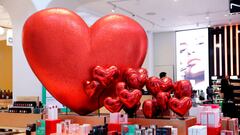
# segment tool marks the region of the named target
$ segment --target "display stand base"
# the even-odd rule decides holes
[[[0,113],[0,128],[9,129],[17,129],[24,128],[24,131],[28,123],[29,124],[36,123],[37,120],[41,119],[41,114],[31,114],[15,113]]]
[[[161,126],[173,126],[173,127],[178,129],[178,135],[188,135],[188,127],[192,126],[196,124],[197,120],[195,117],[186,117],[183,119],[176,118],[174,119],[155,119],[137,118],[128,118],[129,123],[142,125],[143,126],[156,125],[160,127]],[[59,118],[63,120],[68,119],[72,120],[72,123],[84,124],[87,123],[93,125],[103,125],[105,120],[106,120],[107,124],[109,121],[109,115],[100,115],[100,117],[98,116],[92,115],[94,116],[87,116],[69,115],[60,115]]]

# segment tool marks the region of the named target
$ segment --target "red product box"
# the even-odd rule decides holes
[[[121,126],[124,124],[122,123],[108,123],[108,131],[114,131],[121,132]],[[130,123],[124,123],[127,124],[132,124]]]
[[[207,134],[210,135],[220,135],[221,131],[221,125],[220,125],[216,127],[207,127]]]
[[[59,123],[63,120],[58,119],[56,120],[46,120],[46,135],[50,135],[52,133],[56,133],[56,127],[57,123]]]

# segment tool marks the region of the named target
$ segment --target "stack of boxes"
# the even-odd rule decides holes
[[[207,127],[207,131],[208,135],[219,135],[221,130],[220,116],[221,112],[220,110],[220,106],[216,105],[201,105],[203,106],[193,107],[191,108],[189,112],[191,116],[193,116],[197,117],[197,125],[202,125]]]
[[[224,117],[222,119],[222,124],[221,135],[239,135],[238,126],[238,118],[234,118]]]

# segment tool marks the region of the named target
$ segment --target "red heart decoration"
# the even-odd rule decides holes
[[[170,109],[174,112],[180,116],[184,116],[192,106],[192,102],[191,98],[187,97],[184,97],[180,99],[180,100],[176,98],[170,98],[169,102],[168,104]]]
[[[113,86],[103,90],[105,91],[99,96],[100,106],[97,98],[90,98],[85,94],[84,86],[83,84],[88,80],[92,80],[92,69],[97,66],[108,67],[114,65],[122,72],[129,67],[136,68],[140,68],[144,60],[147,49],[147,37],[143,28],[135,21],[126,16],[116,14],[112,14],[101,18],[89,28],[85,22],[75,13],[66,9],[55,8],[41,10],[28,18],[24,25],[23,32],[23,49],[28,62],[31,68],[40,81],[57,100],[72,110],[82,115],[90,113],[100,108],[103,104],[103,100],[107,97],[115,94],[115,87]],[[122,80],[121,74],[119,80]]]
[[[171,92],[173,89],[173,82],[171,78],[167,77],[164,77],[160,79],[160,89],[165,92]]]
[[[101,90],[100,83],[97,81],[93,81],[89,82],[91,81],[86,81],[85,86],[85,92],[87,95],[88,96],[91,98],[95,97],[100,94],[103,90],[102,88]]]
[[[161,85],[161,80],[157,77],[150,77],[146,82],[146,87],[149,92],[150,90],[150,93],[154,96],[155,96],[159,93],[157,92],[163,91],[160,89]]]
[[[125,82],[118,82],[116,85],[116,94],[119,95],[122,90],[127,89],[127,86]]]
[[[174,94],[175,97],[181,99],[179,98],[186,97],[191,97],[192,95],[192,86],[190,82],[191,81],[185,80],[180,80],[179,82],[178,80],[175,84],[174,89],[175,89]]]
[[[156,97],[157,103],[158,105],[160,110],[163,111],[167,109],[168,105],[168,103],[170,96],[168,92],[159,92]]]
[[[157,105],[156,100],[152,100],[148,99],[147,101],[146,99],[143,103],[143,105],[142,109],[143,113],[146,118],[154,118],[157,114]]]
[[[123,105],[123,104],[120,100],[119,98],[114,99],[110,97],[107,97],[104,101],[104,107],[112,113],[117,112],[118,112],[122,109]]]
[[[104,87],[108,86],[109,85],[115,80],[117,79],[120,73],[116,66],[112,66],[108,68],[104,68],[100,66],[96,66],[93,70],[93,78],[100,82]]]
[[[148,77],[147,70],[143,68],[137,69],[129,68],[125,73],[125,75],[126,81],[129,87],[135,89],[142,89],[145,84]]]
[[[132,91],[131,92],[125,89],[121,91],[119,95],[120,100],[121,100],[126,107],[130,109],[131,108],[135,106],[140,100],[142,96],[142,94],[140,90],[136,89],[135,89]]]

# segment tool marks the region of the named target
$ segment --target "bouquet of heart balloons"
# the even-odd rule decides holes
[[[156,117],[163,112],[170,109],[174,112],[180,116],[184,116],[192,106],[191,96],[192,94],[192,88],[191,83],[187,80],[181,80],[174,83],[171,78],[167,77],[161,78],[156,77],[152,77],[148,78],[148,74],[146,69],[142,68],[137,69],[129,68],[123,73],[123,81],[116,83],[116,97],[106,97],[104,101],[104,105],[106,109],[113,113],[114,112],[118,112],[123,108],[128,114],[132,114],[136,112],[139,108],[141,104],[140,100],[142,96],[142,89],[145,85],[147,89],[152,95],[154,99],[150,100],[145,100],[142,107],[143,113],[146,118],[152,118]],[[170,96],[171,93],[174,94],[174,98]]]

